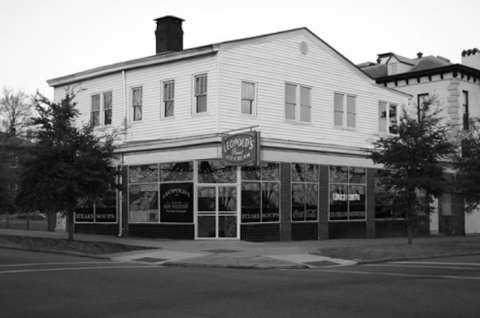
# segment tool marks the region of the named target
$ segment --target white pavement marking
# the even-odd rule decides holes
[[[292,254],[288,255],[269,255],[266,257],[273,258],[283,260],[295,263],[301,263],[318,262],[325,261],[335,263],[339,265],[331,265],[334,266],[340,266],[355,265],[356,263],[355,261],[339,259],[331,258],[329,257],[310,254]]]
[[[437,265],[435,264],[444,265],[449,265],[468,266],[480,266],[480,263],[469,263],[449,262],[432,262],[414,261],[402,261],[398,262],[390,262],[388,263],[397,264],[424,264]]]
[[[447,266],[428,266],[420,264],[419,265],[411,264],[393,264],[388,263],[384,264],[368,264],[364,266],[377,267],[393,267],[414,268],[420,268],[441,269],[453,269],[468,270],[472,270],[479,271],[480,269],[480,268],[476,267],[478,268],[473,267],[473,268],[462,266],[463,267]]]
[[[40,269],[36,269],[14,270],[6,270],[0,271],[0,275],[3,274],[9,274],[26,273],[43,272],[47,272],[70,271],[90,270],[109,269],[118,269],[143,268],[141,269],[159,268],[163,266],[135,266],[131,265],[129,266],[116,266],[94,267],[88,267],[66,268],[62,268]]]
[[[205,253],[199,254],[201,253],[192,253],[182,252],[163,250],[153,252],[139,253],[132,255],[126,255],[112,258],[113,261],[129,262],[144,258],[155,258],[162,259],[166,260],[158,263],[167,262],[178,261],[180,260],[198,257],[207,255]]]
[[[109,261],[108,262],[104,261],[105,262],[66,262],[46,263],[35,263],[15,264],[4,264],[0,265],[0,268],[5,267],[20,267],[37,266],[41,266],[60,265],[68,265],[87,264],[110,264],[113,262]]]
[[[318,268],[313,271],[328,273],[347,274],[353,274],[369,276],[390,276],[399,277],[422,278],[440,278],[447,279],[470,280],[480,280],[480,277],[467,277],[448,275],[429,275],[407,274],[394,273],[382,272],[376,272],[354,271],[333,270],[329,270]],[[312,268],[307,271],[312,271]],[[300,271],[302,270],[297,270]]]

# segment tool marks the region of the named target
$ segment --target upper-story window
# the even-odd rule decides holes
[[[397,71],[398,64],[396,63],[390,63],[389,66],[390,70],[389,75],[392,75],[397,74],[398,70]]]
[[[463,130],[469,130],[469,125],[470,127],[469,120],[469,96],[468,91],[463,91],[462,94],[462,98],[463,98],[462,102],[463,122]]]
[[[175,82],[174,80],[170,80],[168,81],[164,81],[162,84],[163,92],[162,111],[161,109],[162,114],[162,118],[173,117],[174,115],[174,110],[175,88]]]
[[[133,121],[140,121],[142,120],[142,116],[143,96],[143,88],[141,87],[136,87],[132,89],[132,98],[133,118],[132,116]]]
[[[383,101],[379,101],[378,107],[379,119],[378,123],[380,124],[378,128],[380,133],[387,133],[396,134],[398,131],[398,105],[392,103],[388,103]]]
[[[17,168],[18,166],[19,159],[18,155],[12,153],[12,154],[9,155],[9,167],[12,168]]]
[[[285,84],[285,119],[308,123],[311,122],[311,88],[303,86],[292,84]]]
[[[256,102],[255,97],[256,87],[255,83],[247,82],[242,82],[241,93],[241,113],[251,115],[255,115],[256,111]]]
[[[107,93],[103,93],[103,107],[104,117],[103,119],[104,125],[111,125],[112,123],[112,92],[105,92]]]
[[[334,125],[338,127],[347,128],[352,129],[356,127],[356,96],[348,95],[340,93],[334,93]]]
[[[207,85],[208,79],[207,74],[203,74],[199,75],[194,76],[194,84],[195,86],[194,91],[195,113],[200,113],[207,112]]]
[[[429,101],[429,94],[427,93],[421,93],[423,94],[418,94],[417,97],[417,106],[422,107],[424,103]]]
[[[96,95],[91,96],[91,124],[94,126],[99,126],[100,124],[100,94],[96,94]]]
[[[107,92],[102,94],[96,94],[91,96],[91,122],[93,126],[98,126],[102,124],[105,125],[111,125],[112,121],[112,92]]]

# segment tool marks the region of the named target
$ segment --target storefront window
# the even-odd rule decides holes
[[[279,163],[263,162],[260,167],[242,167],[242,209],[241,214],[243,223],[266,222],[278,222],[280,214],[279,209],[279,190],[280,186],[279,177]]]
[[[330,221],[364,220],[366,219],[366,168],[361,168],[349,167],[331,166],[329,175],[330,179],[330,212],[329,217]]]
[[[81,207],[75,210],[75,223],[117,223],[117,191],[110,191],[103,199],[95,202],[89,203],[81,204]]]
[[[229,166],[225,166],[220,160],[211,160],[207,161],[199,161],[198,166],[198,183],[237,183],[237,171],[236,167]]]
[[[193,223],[193,199],[194,195],[193,176],[193,162],[182,162],[142,165],[130,166],[128,175],[129,185],[129,221],[133,223],[148,223],[152,222],[156,223],[160,222],[167,223]]]
[[[319,172],[318,165],[297,163],[292,163],[292,221],[318,221],[318,190]]]

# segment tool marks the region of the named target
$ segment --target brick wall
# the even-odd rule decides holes
[[[194,239],[194,224],[181,224],[177,225],[173,224],[157,224],[129,224],[129,235],[133,237],[160,238],[192,240]]]
[[[292,241],[292,233],[291,210],[291,163],[280,163],[280,241]]]
[[[376,237],[376,233],[375,210],[375,177],[376,169],[367,169],[366,182],[367,182],[366,189],[366,207],[367,211],[366,212],[367,221],[366,238],[372,238]]]
[[[328,219],[329,205],[329,166],[321,165],[320,168],[319,198],[319,216],[318,231],[318,235],[317,239],[321,240],[325,240],[329,238],[329,223]]]
[[[258,242],[275,241],[280,241],[280,224],[270,224],[264,223],[266,224],[242,224],[241,227],[240,239],[246,241]]]

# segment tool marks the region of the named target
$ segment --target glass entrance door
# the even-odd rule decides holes
[[[239,239],[238,213],[237,185],[203,185],[197,187],[197,232],[197,238],[222,238]]]

